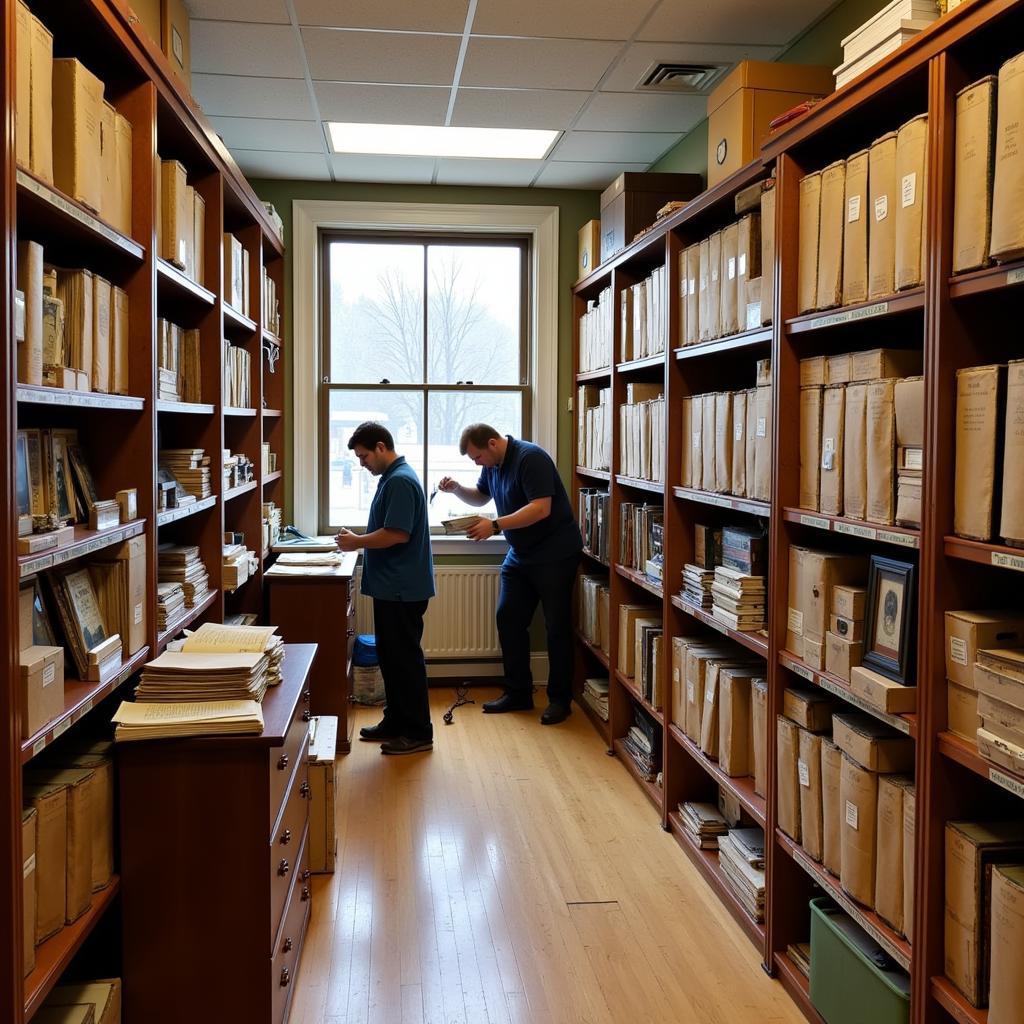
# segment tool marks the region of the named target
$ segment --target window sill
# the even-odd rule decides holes
[[[457,555],[470,554],[493,555],[504,555],[508,549],[508,542],[502,535],[478,542],[460,536],[431,535],[431,551],[436,555]]]

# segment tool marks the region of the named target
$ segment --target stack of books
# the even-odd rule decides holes
[[[223,565],[222,576],[224,589],[230,591],[236,590],[249,579],[251,558],[254,558],[254,553],[248,550],[244,544],[232,543],[223,545]]]
[[[1024,651],[1011,648],[978,650],[973,676],[978,695],[978,711],[980,726],[977,731],[977,744],[980,754],[994,764],[1018,774],[1024,774],[1024,740],[1020,725],[1024,712]]]
[[[209,496],[212,492],[209,460],[203,448],[182,448],[180,449],[161,449],[159,453],[159,461],[161,468],[167,469],[173,476],[182,490],[201,499]]]
[[[159,632],[164,632],[171,627],[184,616],[186,610],[184,589],[180,583],[158,583],[157,590],[157,627]]]
[[[713,595],[712,590],[715,577],[715,569],[706,569],[691,563],[686,563],[682,573],[682,599],[688,603],[702,609],[711,609],[713,605]]]
[[[209,574],[199,554],[198,545],[176,545],[169,543],[161,543],[158,547],[158,580],[162,583],[179,583],[183,586],[186,608],[192,608],[202,601],[209,592]]]
[[[610,388],[602,388],[592,385],[581,385],[578,389],[577,401],[578,411],[577,462],[579,466],[595,470],[610,471],[611,449],[612,401]]]
[[[654,524],[663,524],[663,510],[661,506],[623,502],[620,507],[621,515],[620,564],[645,574],[648,560],[658,553]]]
[[[681,802],[679,808],[681,821],[684,826],[686,834],[698,848],[715,850],[719,849],[719,839],[728,832],[729,825],[714,804],[699,802]]]
[[[623,740],[623,746],[633,761],[641,778],[652,783],[660,771],[661,752],[660,735],[660,727],[638,707],[634,707],[634,718],[633,723]]]
[[[224,377],[224,403],[226,407],[241,408],[252,408],[251,385],[251,362],[249,354],[244,348],[225,342]]]
[[[578,497],[578,519],[585,547],[593,555],[606,563],[609,559],[609,545],[608,541],[610,513],[608,491],[596,488],[581,488]]]
[[[233,653],[203,653],[168,650],[144,666],[134,699],[140,702],[170,703],[196,700],[222,701],[251,700],[261,702],[268,686],[269,659],[265,653],[255,652]]]
[[[714,578],[711,588],[713,602],[712,615],[733,630],[744,632],[765,629],[765,612],[766,590],[764,577],[747,575],[725,566],[718,566],[714,571]]]
[[[208,622],[203,624],[196,630],[188,635],[182,646],[183,653],[207,654],[262,653],[268,658],[267,675],[267,686],[273,686],[281,681],[281,669],[285,656],[284,638],[277,634],[277,626],[235,625]]]
[[[765,880],[764,863],[764,833],[760,827],[733,829],[719,839],[719,863],[726,880],[746,913],[756,922],[764,921]]]
[[[579,578],[579,629],[588,642],[608,655],[610,642],[609,625],[609,609],[610,593],[609,582],[607,576],[584,575]]]
[[[601,291],[596,300],[590,299],[587,303],[587,310],[579,319],[579,371],[583,372],[610,367],[612,360],[613,334],[615,309],[611,286]]]
[[[609,721],[609,683],[607,678],[587,678],[584,682],[582,698],[603,721]]]
[[[228,700],[175,703],[137,703],[123,702],[114,717],[115,739],[119,742],[212,735],[262,734],[264,725],[261,705],[254,700]]]

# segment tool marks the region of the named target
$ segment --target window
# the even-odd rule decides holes
[[[323,231],[321,237],[323,267],[320,407],[319,530],[327,533],[341,526],[364,526],[377,481],[362,469],[346,445],[354,427],[365,419],[381,421],[394,434],[397,450],[404,455],[430,493],[445,474],[469,485],[476,482],[478,471],[457,449],[464,426],[481,420],[513,436],[529,436],[531,389],[529,330],[529,239],[512,236],[387,236]],[[430,505],[430,525],[438,529],[442,519],[468,511],[457,498],[437,491]]]

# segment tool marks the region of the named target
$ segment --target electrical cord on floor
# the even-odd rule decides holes
[[[475,701],[468,697],[469,687],[469,683],[464,684],[456,687],[456,700],[443,715],[443,720],[446,725],[453,725],[454,711],[459,707],[470,704],[475,704]]]

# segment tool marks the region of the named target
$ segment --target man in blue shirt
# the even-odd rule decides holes
[[[457,495],[468,504],[480,507],[493,497],[498,514],[495,520],[482,518],[468,528],[467,535],[479,541],[503,532],[510,547],[501,569],[501,587],[496,619],[503,657],[505,694],[483,705],[484,712],[495,713],[533,708],[529,627],[539,601],[543,609],[548,643],[548,705],[541,717],[542,724],[558,724],[571,713],[573,657],[572,637],[572,593],[582,548],[581,535],[555,464],[547,452],[535,444],[501,435],[486,423],[467,426],[460,439],[460,451],[482,469],[476,487],[465,487],[448,476],[439,481],[439,489]]]
[[[357,534],[342,528],[335,540],[341,551],[364,550],[361,591],[373,599],[376,647],[384,683],[386,702],[383,719],[378,725],[359,730],[363,740],[382,740],[382,754],[413,753],[432,749],[432,730],[425,663],[421,645],[424,615],[430,598],[434,595],[433,568],[424,490],[413,469],[395,452],[392,434],[379,423],[367,422],[358,426],[348,442],[361,466],[380,479],[370,509],[365,534]]]

